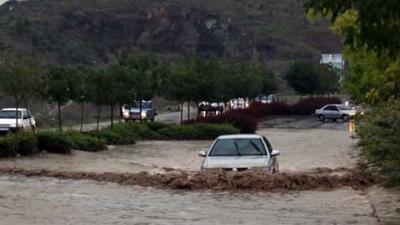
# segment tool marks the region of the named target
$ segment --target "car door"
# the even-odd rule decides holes
[[[339,119],[341,117],[339,108],[336,106],[330,106],[332,107],[331,114],[332,115],[331,118],[334,119]]]
[[[334,117],[336,113],[335,112],[335,110],[338,111],[337,107],[335,106],[330,105],[326,107],[325,108],[323,112],[324,116],[329,119],[335,118]]]
[[[26,110],[22,110],[24,111],[21,111],[22,115],[22,124],[24,128],[26,127],[30,127],[29,115],[27,111]]]

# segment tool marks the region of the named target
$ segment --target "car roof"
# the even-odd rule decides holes
[[[262,136],[257,134],[238,134],[234,135],[223,135],[217,138],[220,139],[247,139],[262,138]]]
[[[0,110],[2,111],[16,111],[16,108],[4,108],[2,109]],[[24,111],[28,109],[25,108],[18,108],[18,111]]]

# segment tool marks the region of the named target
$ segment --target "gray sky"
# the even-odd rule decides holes
[[[7,1],[9,0],[0,0],[0,5]]]

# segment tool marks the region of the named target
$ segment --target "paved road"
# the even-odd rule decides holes
[[[181,113],[179,112],[168,112],[164,113],[160,113],[156,118],[156,121],[171,124],[178,124],[180,123],[180,119]],[[96,130],[98,124],[94,123],[89,123],[91,124],[84,124],[83,128],[85,132],[86,131],[89,131]],[[106,122],[101,122],[99,125],[100,129],[103,128],[109,127],[111,123],[110,121],[104,121]],[[191,118],[195,118],[197,114],[197,109],[193,108],[191,110]],[[80,130],[80,126],[79,125],[71,127],[71,129],[76,130]],[[184,120],[187,119],[187,109],[184,109]],[[119,123],[121,121],[117,120],[116,119],[115,123]]]

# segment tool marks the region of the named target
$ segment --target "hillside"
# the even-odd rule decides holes
[[[141,50],[170,55],[205,54],[213,54],[224,57],[262,58],[273,66],[285,63],[295,59],[318,59],[320,52],[338,52],[341,47],[340,41],[330,32],[325,23],[310,24],[305,20],[301,0],[245,0],[117,0],[32,0],[24,2],[10,1],[0,7],[0,50],[17,49],[35,53],[51,62],[74,64],[104,64],[118,55],[134,51]]]

